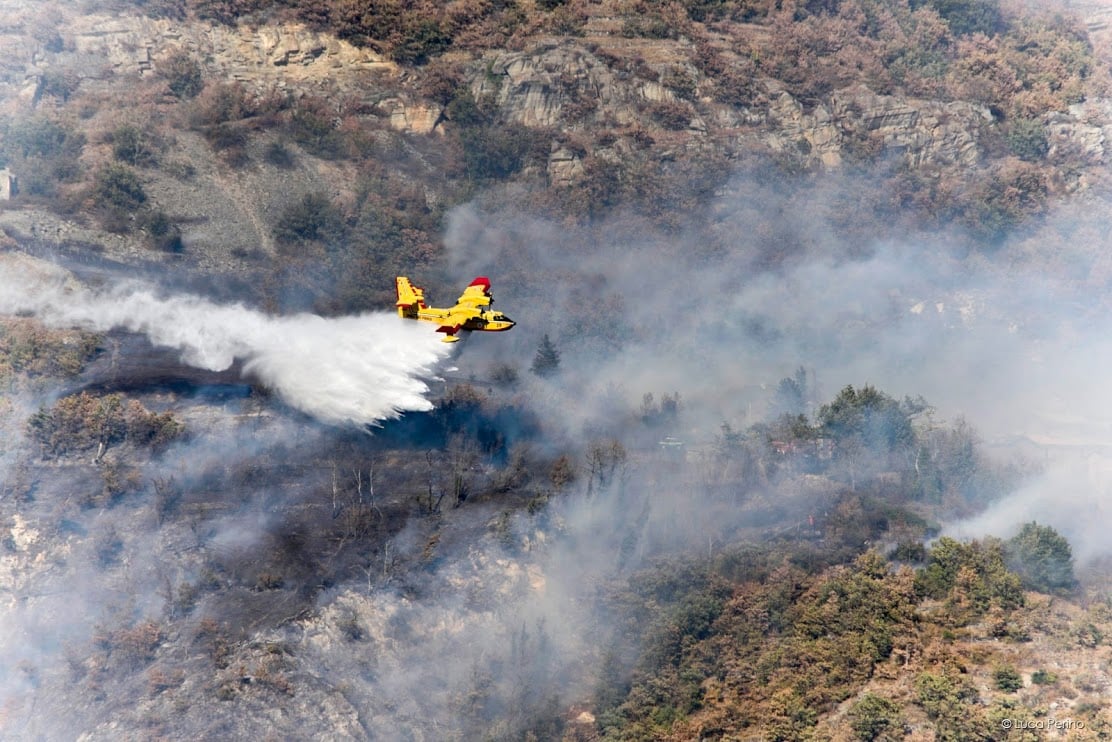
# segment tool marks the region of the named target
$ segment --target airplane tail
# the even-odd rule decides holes
[[[422,288],[414,286],[407,277],[398,276],[396,280],[397,297],[396,306],[400,317],[404,318],[417,319],[418,315],[418,310],[425,307]]]

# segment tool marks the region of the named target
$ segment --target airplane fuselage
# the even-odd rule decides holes
[[[516,323],[501,312],[493,311],[480,311],[475,315],[465,320],[460,328],[464,330],[494,332],[510,330]],[[455,313],[451,310],[430,307],[417,310],[417,319],[443,324],[451,319]]]
[[[423,289],[412,284],[408,278],[400,276],[396,278],[397,298],[396,306],[400,317],[432,322],[439,325],[437,331],[445,334],[444,342],[458,342],[460,330],[492,332],[507,331],[516,323],[503,313],[488,308],[493,300],[490,294],[490,280],[485,277],[478,277],[467,287],[455,306],[446,308],[430,307],[425,304]]]

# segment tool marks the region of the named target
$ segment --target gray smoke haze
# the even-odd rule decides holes
[[[107,669],[129,664],[127,653],[111,652],[108,666],[89,655],[90,644],[125,635],[148,622],[163,627],[180,614],[181,587],[197,580],[214,557],[253,570],[263,541],[274,528],[282,507],[308,505],[305,493],[327,477],[322,471],[308,471],[288,480],[283,491],[251,486],[237,472],[247,464],[274,466],[287,459],[292,448],[315,449],[325,429],[274,416],[228,415],[209,421],[204,434],[174,445],[155,461],[129,460],[110,449],[99,467],[69,466],[64,474],[37,480],[30,495],[3,492],[5,546],[0,562],[0,613],[3,617],[0,646],[0,735],[5,739],[74,739],[104,720],[105,709],[83,709],[74,704],[74,685],[85,691],[99,683]],[[168,484],[179,493],[205,492],[205,502],[217,511],[206,517],[164,518],[156,483]],[[137,474],[137,490],[107,508],[81,502],[98,499],[102,472],[117,465]],[[195,621],[177,624],[187,630],[203,617],[229,618],[230,611],[199,598]],[[141,674],[114,692],[123,706],[144,693]],[[0,426],[5,438],[17,436],[22,426],[18,420]]]
[[[522,393],[547,426],[561,431],[582,450],[607,415],[636,408],[644,392],[682,394],[684,430],[670,431],[689,443],[687,469],[680,475],[655,452],[635,452],[618,482],[588,492],[583,480],[538,516],[518,515],[501,531],[497,511],[468,505],[438,528],[440,563],[413,593],[380,583],[391,559],[368,565],[367,585],[347,584],[322,601],[319,619],[274,635],[305,646],[311,666],[338,685],[355,676],[369,680],[345,686],[371,737],[466,738],[476,719],[499,719],[492,735],[512,734],[514,719],[542,706],[545,695],[584,699],[614,625],[597,600],[603,586],[659,555],[697,551],[712,555],[721,544],[764,535],[735,504],[710,495],[699,486],[701,453],[722,421],[741,427],[764,417],[774,382],[803,365],[821,384],[810,404],[828,401],[843,384],[871,384],[898,397],[922,395],[935,406],[934,425],[965,416],[1001,456],[1022,454],[1052,465],[976,518],[952,523],[948,531],[962,536],[1007,535],[1032,518],[1053,525],[1071,540],[1080,561],[1107,555],[1112,512],[1100,505],[1112,485],[1112,400],[1102,381],[1112,355],[1112,325],[1100,294],[1106,286],[1098,257],[1107,244],[1068,242],[1049,259],[1031,245],[1066,231],[1096,229],[1075,223],[1080,215],[1063,215],[991,256],[965,255],[934,235],[848,246],[812,220],[800,225],[800,232],[826,236],[774,270],[757,270],[743,235],[734,254],[703,258],[688,240],[616,223],[575,230],[516,213],[470,206],[454,212],[447,236],[455,275],[490,274],[500,307],[520,322],[513,334],[473,339],[460,360],[464,373],[501,361],[525,370],[541,333],[549,333],[564,355],[555,380],[523,375]],[[751,503],[767,498],[784,513],[806,513],[832,494],[818,485],[814,490],[745,493]],[[417,559],[428,533],[416,527],[394,537],[386,551],[402,559]],[[342,635],[354,625],[362,638],[356,653]]]
[[[830,211],[821,193],[805,210],[785,210],[781,195],[742,182],[708,209],[739,229],[725,255],[710,254],[696,239],[615,222],[577,231],[494,207],[466,207],[452,214],[446,239],[454,265],[492,274],[502,307],[521,322],[512,347],[493,349],[520,363],[530,358],[542,331],[548,332],[564,355],[564,385],[541,384],[529,394],[568,421],[570,435],[580,435],[614,394],[635,408],[643,393],[680,392],[688,428],[677,433],[692,443],[707,442],[723,421],[742,427],[763,417],[776,381],[802,366],[815,374],[811,413],[846,384],[870,384],[899,398],[922,395],[934,408],[934,423],[967,419],[993,451],[1004,457],[1020,455],[1076,471],[1079,446],[1087,458],[1083,482],[1031,484],[997,506],[992,528],[1010,530],[1027,519],[1050,523],[1076,538],[1075,549],[1087,558],[1110,552],[1098,533],[1112,524],[1097,505],[1112,482],[1106,462],[1112,447],[1112,393],[1105,382],[1112,359],[1112,315],[1105,299],[1109,287],[1107,197],[1090,194],[1088,203],[1066,207],[991,251],[972,253],[944,234],[909,234],[862,244],[834,237],[835,230],[814,215]],[[769,248],[743,220],[778,213],[783,231],[798,238],[780,249],[790,256],[769,268],[758,257]],[[583,338],[583,324],[609,323],[613,329],[607,341]],[[829,177],[835,188],[851,193],[860,187],[852,178]],[[1093,514],[1081,528],[1078,513],[1088,507]],[[1076,508],[1057,507],[1065,496]]]
[[[10,260],[0,263],[0,314],[31,314],[49,326],[101,331],[122,328],[146,335],[153,345],[180,350],[182,363],[216,372],[230,367],[236,359],[244,360],[244,373],[261,381],[290,405],[327,423],[373,424],[406,411],[431,409],[424,380],[449,351],[428,325],[404,321],[392,314],[378,313],[349,317],[327,318],[306,314],[277,318],[240,305],[218,305],[196,296],[162,296],[150,287],[125,282],[96,291],[76,286],[62,272],[23,260]]]
[[[708,254],[691,238],[619,222],[573,229],[505,210],[469,206],[454,212],[446,238],[455,278],[490,274],[499,307],[520,322],[513,332],[468,339],[458,360],[463,373],[481,374],[495,361],[526,370],[541,334],[548,332],[564,355],[560,375],[550,380],[523,373],[521,396],[555,435],[579,454],[601,431],[621,427],[644,393],[681,393],[683,429],[672,431],[689,445],[687,471],[678,475],[652,451],[635,451],[617,481],[589,489],[582,466],[579,482],[539,514],[504,517],[496,505],[479,503],[412,521],[365,559],[365,580],[347,581],[320,594],[317,614],[255,633],[255,640],[292,645],[298,700],[281,699],[286,730],[317,728],[317,683],[342,704],[353,737],[463,739],[493,717],[506,725],[490,732],[509,735],[552,696],[564,703],[589,698],[594,669],[616,627],[598,601],[607,584],[657,556],[694,551],[712,555],[721,544],[763,535],[733,501],[715,498],[699,486],[701,452],[724,421],[741,428],[764,417],[774,383],[804,365],[819,382],[808,403],[827,402],[843,384],[872,384],[896,397],[922,395],[937,408],[938,423],[963,415],[998,449],[1020,440],[1041,457],[1074,462],[1025,484],[979,518],[950,526],[965,535],[1005,535],[1028,519],[1052,524],[1071,540],[1080,559],[1105,555],[1109,512],[1097,506],[1112,483],[1112,398],[1102,382],[1112,356],[1112,324],[1102,303],[1104,242],[1066,241],[1050,263],[1031,233],[988,257],[963,254],[934,234],[851,245],[835,238],[820,218],[788,211],[802,242],[774,267],[759,267],[765,244],[742,228],[726,254]],[[38,288],[8,283],[0,308],[33,312],[50,323],[133,328],[206,368],[220,368],[235,357],[275,362],[273,386],[286,384],[291,404],[308,411],[300,382],[320,385],[319,335],[346,350],[329,356],[345,374],[364,371],[368,355],[358,351],[372,316],[339,323],[312,318],[275,319],[193,298],[160,299],[142,287],[102,293],[66,287],[55,277]],[[198,535],[159,528],[123,536],[122,557],[110,570],[87,567],[11,576],[22,589],[64,592],[74,583],[83,616],[39,634],[27,633],[54,597],[12,608],[3,658],[51,667],[62,643],[108,617],[104,591],[137,596],[128,616],[155,616],[167,600],[154,598],[169,572],[172,584],[196,576],[199,556],[172,558],[159,569],[125,567]],[[237,426],[169,452],[157,475],[179,477],[259,459],[274,460],[304,432],[284,423],[249,446],[235,442],[245,429]],[[346,399],[371,399],[358,418],[422,407],[421,373],[431,370],[446,348],[430,333],[417,356],[385,354],[397,376]],[[249,556],[275,526],[278,510],[259,500],[204,524],[204,548]],[[236,717],[241,733],[265,728],[273,719],[247,701],[187,710],[190,688],[160,693],[153,709],[192,731],[210,729],[208,715]],[[814,507],[829,491],[746,492],[790,513]],[[107,739],[111,722],[92,711],[87,719],[30,728],[58,738],[89,727]],[[737,223],[772,206],[725,196],[713,207]],[[1042,226],[1043,238],[1097,230],[1073,213]],[[323,419],[345,419],[343,394],[331,391],[314,408]],[[32,554],[31,533],[44,527],[28,519],[7,525]],[[235,618],[229,606],[208,602],[197,607],[197,618]],[[74,548],[89,550],[105,519],[90,516],[87,538],[73,535]],[[285,361],[290,335],[305,335],[304,364]],[[287,506],[320,490],[296,484],[278,498]],[[32,694],[34,681],[13,671],[8,686]],[[127,709],[117,710],[138,729],[144,717]],[[44,708],[64,708],[64,700],[39,696]],[[396,397],[391,404],[376,395],[384,385]]]

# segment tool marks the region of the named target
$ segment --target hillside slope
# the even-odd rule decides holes
[[[993,2],[549,0],[428,2],[283,0],[122,0],[70,3],[0,0],[0,162],[17,187],[0,212],[0,406],[0,732],[5,739],[567,739],[1101,739],[1109,733],[1109,605],[1103,501],[1110,488],[1104,372],[1112,358],[1104,299],[1112,278],[1106,218],[1112,106],[1103,6],[1082,7],[1086,18]],[[516,329],[449,348],[391,316],[401,273],[447,302],[475,275],[488,275]],[[1027,522],[1059,571],[1048,580],[1015,532]]]

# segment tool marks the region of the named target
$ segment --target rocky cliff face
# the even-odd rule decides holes
[[[800,103],[784,92],[777,97],[766,116],[770,131],[766,138],[773,149],[782,151],[794,146],[829,169],[840,166],[848,154],[868,153],[901,158],[906,166],[917,168],[925,165],[974,167],[983,155],[979,141],[982,128],[993,119],[986,107],[960,102],[945,103],[877,95],[864,86],[855,86],[834,92],[827,102],[806,113]]]
[[[996,119],[986,106],[960,101],[939,101],[878,94],[861,84],[839,90],[809,110],[771,78],[760,81],[763,93],[751,107],[734,108],[697,95],[687,101],[661,82],[617,71],[577,40],[526,51],[492,55],[473,69],[471,78],[474,95],[494,100],[508,119],[529,127],[588,132],[614,128],[639,128],[673,140],[694,140],[700,146],[728,151],[760,143],[775,151],[798,157],[804,166],[837,169],[849,162],[881,157],[911,168],[960,169],[978,166],[986,155],[986,132]],[[1112,109],[1106,101],[1097,100],[1043,117],[1046,133],[1054,149],[1082,151],[1085,161],[1095,166],[1107,161],[1106,131],[1112,119]],[[579,158],[565,146],[554,146],[548,169],[558,183],[573,180],[582,169]],[[689,113],[680,125],[662,126],[653,113],[661,103]]]
[[[494,101],[509,121],[555,133],[630,128],[663,134],[669,142],[695,140],[697,146],[729,149],[757,144],[792,155],[809,167],[837,168],[860,157],[900,157],[908,167],[967,168],[977,165],[984,155],[983,130],[994,120],[987,108],[963,102],[943,102],[878,95],[861,85],[839,90],[808,110],[771,78],[758,81],[762,92],[749,107],[731,107],[701,95],[700,74],[683,59],[684,46],[662,40],[672,52],[654,63],[631,51],[636,64],[616,56],[612,29],[584,38],[542,39],[521,51],[493,52],[473,61],[460,60],[476,97]],[[25,108],[35,105],[43,94],[43,82],[51,72],[65,71],[91,86],[122,77],[156,75],[163,61],[183,50],[203,63],[210,78],[238,81],[252,90],[300,93],[310,90],[359,98],[375,106],[387,127],[413,134],[430,134],[443,124],[443,106],[414,92],[425,71],[420,68],[404,70],[374,52],[299,25],[230,28],[200,23],[182,24],[130,15],[45,14],[20,3],[6,2],[3,9],[7,20],[0,32],[2,98]],[[1059,149],[1078,148],[1093,163],[1103,162],[1107,154],[1103,131],[1110,114],[1105,103],[1097,102],[1046,117],[1047,132]],[[556,143],[550,168],[557,181],[574,180],[579,169],[575,156]],[[679,69],[691,84],[686,91],[669,84],[668,74]],[[660,107],[669,107],[670,120],[661,124]],[[600,52],[600,42],[609,43],[606,53]]]
[[[152,19],[135,15],[84,15],[60,13],[48,28],[35,33],[33,28],[46,22],[22,4],[7,4],[9,22],[0,38],[7,84],[25,89],[30,83],[38,83],[46,72],[79,61],[91,62],[77,71],[82,77],[94,79],[112,75],[145,75],[158,70],[159,63],[176,52],[187,51],[203,61],[213,75],[261,89],[273,87],[292,88],[304,85],[345,85],[366,71],[395,74],[398,66],[371,51],[299,25],[231,28],[206,24],[185,25],[162,19]]]

